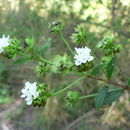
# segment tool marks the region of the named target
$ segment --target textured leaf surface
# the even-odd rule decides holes
[[[123,90],[116,90],[118,91],[109,92],[107,93],[104,103],[104,105],[108,105],[113,104],[111,103],[115,101],[123,94]]]
[[[100,107],[101,108],[103,106],[105,98],[108,92],[108,87],[104,86],[106,87],[104,87],[101,89],[99,91],[96,97],[95,102],[95,106],[98,111]]]

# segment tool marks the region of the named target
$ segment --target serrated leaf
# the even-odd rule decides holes
[[[99,74],[100,71],[104,68],[105,64],[101,64],[99,65],[98,65],[95,67],[94,68],[91,72],[92,75],[96,75]]]
[[[13,63],[17,65],[23,64],[31,60],[31,58],[29,57],[24,57],[19,59],[18,59]]]
[[[98,111],[99,109],[100,108],[103,106],[104,102],[105,99],[108,92],[108,87],[106,86],[102,88],[101,88],[97,94],[95,101],[95,106]]]
[[[123,94],[123,90],[118,90],[116,91],[108,92],[104,101],[104,105],[108,105],[113,104],[111,103],[115,101]]]
[[[107,75],[108,79],[110,79],[113,73],[115,64],[115,58],[113,57],[108,64],[106,68]]]

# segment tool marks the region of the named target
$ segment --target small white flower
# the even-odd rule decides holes
[[[25,99],[25,100],[27,103],[25,104],[30,105],[31,105],[33,100],[31,95],[28,95]]]
[[[6,47],[10,45],[9,42],[9,36],[5,37],[5,36],[4,34],[2,38],[0,38],[0,52],[1,54],[4,50],[4,47]]]
[[[81,47],[83,48],[75,48],[77,54],[74,56],[75,61],[75,65],[78,66],[79,66],[83,63],[89,62],[93,60],[94,58],[95,57],[91,56],[90,52],[91,54],[91,49],[90,49],[86,47],[85,48]]]
[[[35,99],[38,97],[39,93],[37,90],[36,82],[33,83],[27,82],[26,81],[25,86],[21,91],[22,93],[21,98],[25,98],[25,100],[27,103],[27,105],[31,105],[34,98]]]

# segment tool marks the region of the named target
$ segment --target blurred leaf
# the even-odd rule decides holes
[[[11,100],[11,98],[9,94],[10,90],[10,87],[9,86],[2,83],[0,85],[0,104],[6,104],[10,102]]]
[[[108,105],[113,104],[111,103],[115,101],[123,94],[123,90],[116,90],[118,91],[109,92],[107,93],[104,103],[104,105]]]
[[[2,73],[5,69],[4,65],[0,62],[0,74],[2,74]]]
[[[107,75],[108,79],[110,79],[113,73],[115,64],[115,58],[113,57],[108,64],[106,68]]]
[[[35,47],[36,51],[40,54],[48,55],[48,52],[47,54],[48,51],[45,51],[51,47],[52,39],[50,38],[48,38],[45,43],[39,46],[37,46]]]
[[[100,107],[101,108],[103,106],[105,98],[108,92],[108,87],[106,86],[102,88],[101,88],[98,93],[95,100],[95,106],[98,111]]]
[[[101,5],[103,2],[102,0],[98,0],[98,1]]]
[[[129,87],[130,85],[130,78],[129,78],[127,83],[128,85]]]
[[[15,61],[14,64],[18,65],[26,63],[31,60],[31,57],[25,57],[21,58]]]

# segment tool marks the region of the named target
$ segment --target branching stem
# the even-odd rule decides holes
[[[32,60],[37,60],[51,65],[54,64],[48,60],[45,59],[40,56],[39,58],[36,58]],[[25,57],[32,57],[30,56],[19,52],[18,54]]]
[[[94,76],[88,75],[88,79],[89,78],[101,81],[105,82],[112,85],[120,87],[124,89],[130,90],[130,87],[128,85],[124,85],[114,82],[110,80],[107,80],[100,78]]]

